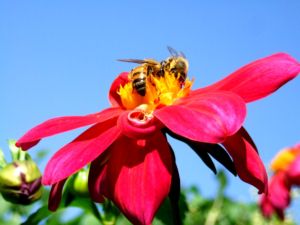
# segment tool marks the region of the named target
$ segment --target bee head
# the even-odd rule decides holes
[[[187,73],[188,69],[188,61],[184,58],[182,57],[178,57],[174,59],[173,60],[170,67],[171,69],[171,70],[179,72]]]

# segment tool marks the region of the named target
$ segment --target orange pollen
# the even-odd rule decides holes
[[[138,108],[138,112],[140,109],[143,113],[139,116],[143,117],[146,114],[152,115],[152,113],[158,106],[171,105],[178,99],[185,97],[189,94],[193,81],[186,79],[184,83],[180,82],[179,79],[168,73],[164,73],[166,74],[162,77],[148,76],[145,83],[146,91],[144,96],[140,95],[130,82],[119,88],[118,93],[120,95],[122,103],[125,108],[130,110]],[[142,120],[144,118],[139,118]]]

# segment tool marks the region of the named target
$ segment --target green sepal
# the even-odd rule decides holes
[[[1,190],[1,193],[3,197],[5,200],[14,204],[27,205],[28,205],[40,199],[43,191],[41,186],[36,190],[31,193],[25,194],[24,194],[22,190],[4,189]]]
[[[35,162],[31,160],[26,160],[28,161],[16,161],[12,163],[7,164],[1,171],[0,169],[0,187],[14,187],[19,186],[21,185],[23,181],[22,182],[21,174],[25,174],[25,181],[26,183],[30,183],[37,179],[41,177],[41,173],[37,166]]]
[[[7,164],[7,160],[6,162],[5,156],[1,148],[0,149],[0,168],[2,168],[6,166]]]
[[[8,141],[8,145],[12,156],[12,160],[15,161],[20,161],[31,160],[31,158],[29,154],[25,151],[24,151],[20,148],[16,147],[16,140],[12,139],[9,139]]]

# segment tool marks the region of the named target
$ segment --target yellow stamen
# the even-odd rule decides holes
[[[146,82],[146,92],[145,96],[141,96],[133,87],[131,81],[125,85],[120,87],[118,94],[120,95],[123,106],[127,109],[134,109],[142,105],[150,114],[157,106],[166,105],[172,105],[175,100],[187,96],[189,93],[193,82],[188,79],[182,85],[177,78],[167,72],[163,77],[148,76]],[[147,105],[147,107],[144,106]]]
[[[276,155],[271,164],[271,167],[272,171],[276,173],[277,172],[281,170],[286,170],[289,166],[295,159],[300,153],[300,149],[296,148],[285,148]]]

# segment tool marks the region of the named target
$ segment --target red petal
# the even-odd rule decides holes
[[[100,184],[106,172],[107,166],[106,164],[110,156],[110,152],[109,149],[108,149],[95,160],[91,163],[89,174],[88,183],[89,190],[90,196],[93,201],[101,203],[104,202],[104,198],[101,192]]]
[[[300,185],[300,154],[293,162],[290,166],[287,172],[287,174],[291,183],[294,185]]]
[[[280,208],[276,208],[272,203],[269,198],[269,195],[263,194],[260,201],[260,205],[261,211],[264,217],[270,219],[272,215],[276,213],[278,217],[282,220],[284,220],[284,209]]]
[[[227,136],[230,136],[240,129],[246,115],[246,110],[244,101],[237,95],[227,92],[214,92],[202,94],[196,97],[183,99],[178,105],[173,105],[164,107],[155,111],[154,114],[163,124],[176,134],[198,142],[219,143],[225,140]]]
[[[125,137],[118,140],[111,148],[111,154],[106,170],[103,170],[105,174],[101,178],[101,189],[104,195],[113,201],[133,224],[150,225],[156,212],[163,201],[169,194],[171,184],[172,164],[172,156],[165,137],[160,132],[147,140],[136,140]]]
[[[172,149],[170,145],[169,147],[172,153],[173,159],[173,163],[172,167],[173,167],[172,177],[171,186],[169,194],[169,197],[172,209],[172,213],[173,221],[177,221],[180,225],[180,222],[178,221],[182,221],[180,210],[180,178],[178,169],[175,161],[175,157],[173,149]]]
[[[244,181],[256,187],[259,191],[259,193],[263,193],[263,192],[267,193],[267,174],[264,166],[257,152],[250,142],[248,142],[246,138],[244,138],[240,131],[232,136],[227,138],[223,144],[226,149],[229,153],[233,159],[237,172],[238,176]]]
[[[48,202],[48,209],[51,211],[56,211],[56,210],[59,206],[61,200],[63,188],[66,181],[66,179],[65,179],[53,184],[53,185],[50,192]]]
[[[109,99],[111,103],[112,106],[117,107],[122,107],[122,104],[121,99],[119,94],[117,93],[121,85],[123,86],[127,83],[129,82],[128,77],[128,72],[123,72],[114,80],[111,86],[109,93]]]
[[[67,131],[92,124],[101,122],[110,119],[119,115],[123,111],[119,108],[109,108],[98,113],[86,115],[87,116],[71,116],[54,118],[46,121],[38,125],[30,130],[23,136],[17,141],[16,146],[21,147],[24,151],[35,145],[43,138],[63,132]]]
[[[76,172],[81,168],[88,164],[108,148],[117,138],[120,134],[119,130],[116,126],[116,120],[115,119],[99,123],[90,128],[83,133],[74,140],[59,150],[50,160],[46,166],[44,174],[42,178],[42,183],[46,185],[50,185],[55,183],[67,177]]]
[[[263,194],[260,200],[260,203],[259,203],[261,211],[264,217],[269,218],[271,217],[274,212],[275,214],[275,209],[273,205],[271,203],[268,197],[268,195]]]
[[[291,187],[287,179],[285,172],[279,172],[273,176],[270,182],[269,187],[269,193],[268,197],[270,201],[275,208],[281,209],[283,210],[289,206],[291,198],[290,197],[290,191]]]
[[[300,71],[300,64],[294,59],[290,56],[284,53],[278,53],[265,58],[260,59],[253,62],[241,68],[235,72],[218,82],[207,87],[194,91],[193,94],[201,93],[211,91],[220,90],[224,90],[231,91],[239,95],[247,102],[255,101],[268,95],[275,91],[287,82],[297,76]]]
[[[258,152],[258,150],[253,140],[247,131],[244,127],[241,127],[240,131],[239,129],[239,134],[248,141],[250,145],[251,144],[254,149]]]

